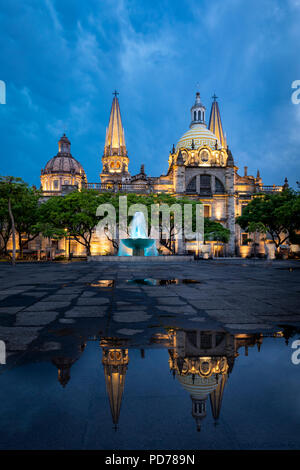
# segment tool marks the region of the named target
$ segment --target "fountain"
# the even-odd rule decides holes
[[[119,240],[119,247],[117,255],[94,255],[88,256],[87,261],[89,262],[93,261],[110,262],[124,262],[128,261],[137,262],[164,262],[177,261],[179,260],[177,255],[158,255],[156,243],[156,239],[152,239],[148,237],[148,230],[143,211],[142,213],[137,211],[134,215],[129,230],[129,238]],[[180,261],[191,261],[194,259],[193,255],[180,255]]]
[[[125,239],[121,239],[119,247],[118,256],[157,256],[158,254],[156,246],[156,240],[148,238],[148,231],[146,221],[143,212],[136,212],[133,217],[130,228],[130,238]]]

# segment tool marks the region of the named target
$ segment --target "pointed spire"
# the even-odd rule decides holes
[[[225,385],[227,381],[227,374],[224,374],[218,384],[217,388],[213,391],[210,394],[210,401],[211,405],[212,413],[213,416],[215,421],[217,421],[219,417],[221,409],[222,401]]]
[[[103,365],[107,392],[108,394],[112,418],[116,430],[117,428],[123,394],[128,363],[128,349],[103,349],[103,356],[102,361]]]
[[[184,164],[184,162],[181,150],[180,150],[177,156],[176,163],[179,166],[183,166]]]
[[[105,147],[104,151],[105,155],[127,155],[124,131],[122,123],[120,110],[118,97],[117,96],[118,94],[115,90],[110,115],[109,124],[106,132]]]
[[[224,135],[221,119],[220,112],[217,100],[217,97],[214,93],[213,97],[213,101],[211,109],[208,127],[209,130],[215,134],[223,148],[226,148],[227,145],[226,140],[225,133]]]

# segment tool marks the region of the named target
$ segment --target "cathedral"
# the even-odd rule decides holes
[[[284,186],[264,186],[258,170],[256,176],[248,175],[246,166],[243,175],[238,174],[238,168],[228,145],[226,136],[222,123],[219,104],[214,94],[208,121],[206,115],[206,108],[201,100],[199,91],[195,94],[195,101],[190,110],[190,126],[169,152],[167,173],[160,176],[151,176],[146,173],[143,163],[137,175],[130,174],[130,161],[127,150],[118,97],[115,91],[106,134],[99,182],[88,182],[82,165],[71,155],[71,144],[65,133],[58,142],[58,154],[48,161],[41,173],[41,182],[44,198],[56,195],[63,195],[77,188],[95,189],[101,192],[134,193],[145,195],[152,193],[168,193],[176,197],[184,196],[202,202],[204,209],[204,216],[220,223],[230,230],[230,239],[226,246],[219,246],[213,242],[208,244],[211,255],[236,256],[250,256],[249,234],[242,232],[234,219],[241,214],[243,206],[247,205],[255,194],[282,190]],[[101,243],[94,241],[93,254],[108,254],[112,249],[106,240]],[[61,251],[71,251],[74,256],[84,254],[79,244],[73,241],[67,250],[60,246]],[[197,242],[187,241],[183,250],[191,254],[197,251]],[[264,245],[261,240],[257,252],[264,253]]]

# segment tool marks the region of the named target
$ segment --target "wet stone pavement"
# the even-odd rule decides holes
[[[286,348],[289,338],[300,332],[300,263],[296,261],[262,261],[234,259],[177,263],[64,263],[18,264],[15,268],[6,264],[0,265],[0,340],[4,342],[6,350],[6,364],[0,364],[0,381],[3,425],[9,426],[0,430],[0,448],[119,448],[179,448],[179,441],[184,448],[291,448],[299,445],[299,437],[294,439],[294,417],[289,421],[285,431],[288,442],[281,436],[270,438],[258,437],[249,443],[249,434],[242,428],[237,436],[234,430],[223,430],[223,440],[215,435],[208,425],[201,445],[192,431],[201,428],[204,418],[199,411],[201,407],[189,408],[198,401],[208,403],[207,398],[210,393],[211,412],[215,421],[219,419],[220,410],[216,412],[216,392],[232,370],[239,349],[262,345],[263,338],[269,351],[276,350],[274,341]],[[170,402],[166,402],[163,389],[157,389],[155,383],[167,379],[158,377],[166,367],[193,399],[186,405],[189,409],[187,416],[194,422],[185,431],[185,438],[172,439],[172,430],[157,419],[152,422],[144,409],[148,406],[160,417],[163,409],[176,408],[173,385],[165,384]],[[110,407],[110,413],[101,418],[109,429],[118,429],[118,434],[98,434],[96,439],[91,417],[100,400],[94,396],[98,386],[103,388],[103,414]],[[145,391],[135,392],[127,407],[122,404],[127,399],[125,390],[142,381],[151,392],[146,398]],[[50,385],[61,388],[53,390],[50,398],[37,392],[48,384],[53,365],[57,367],[58,377]],[[119,373],[118,404],[113,401],[114,391],[109,380],[111,366]],[[142,418],[149,421],[153,434],[138,438],[133,428],[141,426]],[[191,391],[197,380],[210,389],[205,396]],[[288,358],[292,383],[299,380],[300,365],[295,367]],[[68,417],[63,419],[60,427],[50,418],[56,405],[57,416],[63,416],[68,407]],[[76,392],[85,384],[86,400],[76,397]],[[23,410],[25,405],[33,408],[43,419],[43,425],[35,414]],[[151,357],[146,368],[148,373],[145,379],[145,352],[151,350]],[[121,379],[131,367],[135,378],[131,379],[128,371],[125,388]],[[101,373],[96,367],[103,366],[104,374],[101,384],[95,385]],[[257,364],[250,370],[255,378],[259,373]],[[73,435],[70,430],[75,423],[81,429]],[[73,370],[80,367],[80,372],[73,380]],[[69,394],[67,401],[60,395],[61,391]],[[142,366],[138,364],[137,353],[144,361]],[[162,394],[159,407],[154,398]],[[124,427],[120,430],[120,418],[123,414]],[[22,388],[22,394],[14,395],[16,388]],[[241,420],[242,412],[235,417],[235,422]],[[182,426],[179,418],[172,426]],[[50,437],[46,422],[53,431]],[[137,414],[134,410],[140,406],[142,411]],[[271,428],[276,424],[268,417]],[[201,370],[203,358],[207,361]],[[205,367],[212,370],[205,373]]]

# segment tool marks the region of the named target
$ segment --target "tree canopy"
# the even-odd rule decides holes
[[[257,196],[244,208],[241,216],[237,217],[236,221],[245,230],[252,232],[256,224],[261,224],[270,235],[274,243],[277,248],[284,243],[296,236],[296,231],[300,229],[300,193],[291,189],[287,189],[281,192],[261,195]]]
[[[196,207],[202,202],[184,197],[178,198],[166,193],[142,195],[131,193],[127,194],[107,192],[103,193],[92,190],[75,191],[63,196],[54,196],[45,200],[42,199],[42,192],[30,187],[19,178],[7,177],[0,177],[0,221],[1,249],[3,253],[8,254],[7,245],[11,236],[18,234],[19,239],[20,255],[22,255],[24,245],[35,238],[40,234],[50,240],[54,238],[71,237],[84,246],[89,256],[91,252],[91,244],[93,233],[98,223],[105,218],[105,213],[97,216],[97,208],[104,204],[111,204],[114,208],[117,225],[119,220],[119,197],[127,196],[127,225],[129,226],[135,210],[131,206],[136,205],[142,205],[146,208],[149,224],[151,221],[153,205],[165,206],[170,209],[170,217],[165,228],[163,218],[160,213],[159,224],[159,242],[171,252],[175,250],[175,240],[177,235],[178,217],[184,227],[184,207],[187,203],[191,208],[191,228],[194,232],[196,228]],[[205,240],[214,240],[228,243],[230,232],[219,223],[206,218],[204,222]],[[118,238],[113,238],[107,229],[105,233],[116,249],[118,248]],[[174,210],[174,203],[179,207],[179,211]],[[16,243],[14,239],[14,253]]]
[[[22,254],[23,248],[25,242],[33,240],[39,233],[35,225],[37,224],[38,218],[40,192],[33,187],[29,187],[22,179],[9,176],[0,176],[0,220],[1,252],[8,255],[7,245],[11,234],[13,239],[13,256],[14,258],[16,249],[15,242],[15,234],[18,232],[20,253]],[[26,235],[26,240],[23,240],[22,235]]]
[[[79,191],[73,192],[63,197],[56,196],[51,198],[42,205],[41,210],[41,222],[50,230],[57,234],[61,230],[65,230],[64,235],[71,236],[80,243],[84,245],[89,256],[91,249],[91,245],[92,235],[98,222],[105,217],[105,213],[100,217],[96,215],[97,208],[102,204],[110,204],[114,207],[116,216],[116,223],[118,223],[119,217],[119,196],[127,196],[127,206],[128,210],[133,204],[141,204],[146,207],[149,222],[151,222],[151,206],[154,204],[165,204],[170,207],[174,204],[178,204],[182,209],[185,204],[192,205],[192,228],[195,229],[196,221],[196,205],[201,202],[184,197],[180,198],[176,198],[168,194],[158,194],[140,195],[133,193],[126,194],[122,193],[100,193],[96,191],[88,190]],[[230,232],[217,222],[212,222],[207,219],[204,223],[205,230],[208,235],[207,240],[212,239],[224,242],[228,241]],[[164,228],[161,223],[159,227],[160,233],[160,243],[167,248],[170,252],[174,252],[174,241],[176,234],[175,214],[171,210],[170,217],[169,236],[163,237]],[[119,242],[106,230],[106,235],[117,251]],[[129,227],[133,214],[131,210],[131,215],[127,217],[127,222]],[[182,211],[182,222],[183,220],[183,210]]]

